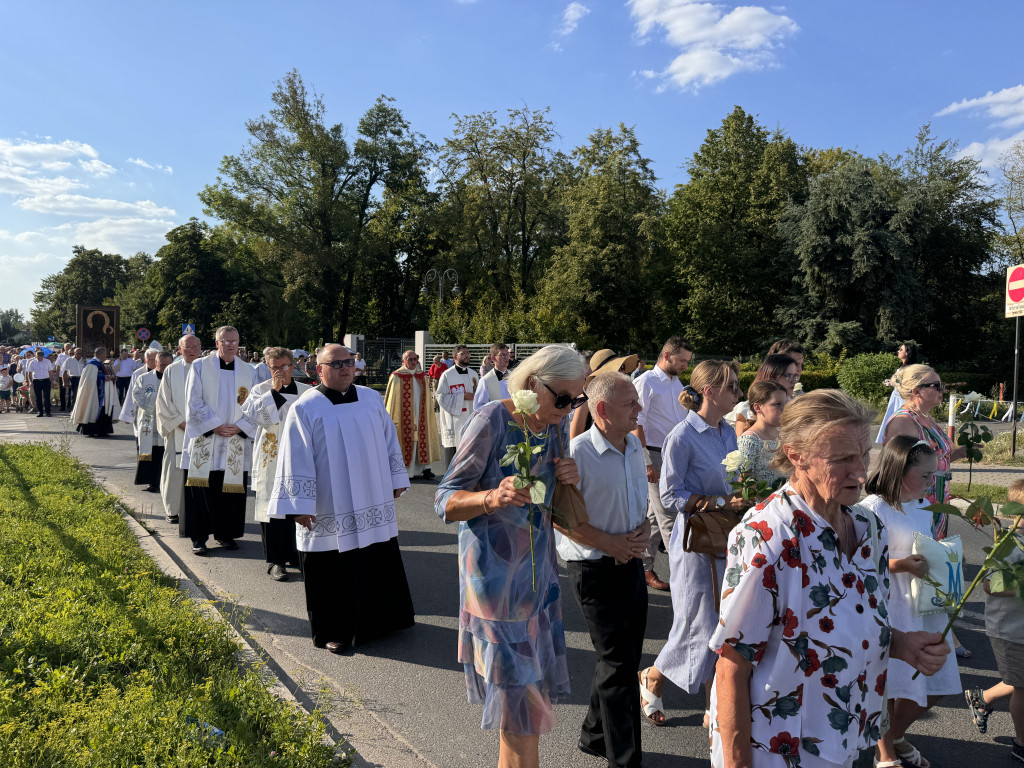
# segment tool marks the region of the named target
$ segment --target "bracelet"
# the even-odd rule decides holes
[[[494,489],[490,489],[485,495],[483,501],[483,505],[484,514],[491,515],[495,509],[488,509],[487,502],[490,496],[494,491]]]

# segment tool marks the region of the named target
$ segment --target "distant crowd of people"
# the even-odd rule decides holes
[[[928,414],[942,398],[942,378],[929,366],[908,362],[893,379],[902,401],[883,426],[883,450],[869,473],[873,413],[841,390],[801,391],[804,350],[785,338],[772,346],[745,393],[735,361],[703,360],[691,369],[695,347],[681,337],[668,338],[650,370],[636,356],[607,349],[584,356],[567,346],[549,345],[516,362],[505,343],[493,344],[481,368],[472,367],[469,347],[459,344],[424,371],[417,351],[407,349],[382,395],[360,384],[359,354],[331,343],[308,355],[279,346],[244,360],[237,330],[227,325],[216,331],[216,349],[204,356],[197,337],[182,336],[175,352],[149,348],[139,361],[98,348],[87,361],[74,349],[78,383],[62,404],[81,433],[102,438],[116,418],[133,425],[139,449],[136,482],[161,495],[165,513],[198,556],[235,548],[244,531],[246,491],[253,488],[269,577],[287,581],[290,568],[301,568],[313,643],[342,654],[380,635],[413,625],[414,609],[398,543],[397,500],[415,479],[430,481],[436,464],[444,468],[433,499],[438,518],[459,527],[459,659],[465,671],[468,699],[483,707],[482,727],[500,731],[499,767],[539,766],[539,737],[555,727],[555,705],[570,689],[563,624],[559,558],[598,655],[577,747],[613,766],[641,766],[641,723],[665,726],[664,682],[703,696],[713,766],[918,766],[930,763],[907,739],[908,730],[939,698],[962,691],[953,638],[941,638],[944,614],[921,615],[911,602],[909,584],[929,576],[927,561],[913,550],[914,538],[944,539],[947,522],[925,508],[949,497],[949,463],[962,455]],[[1011,753],[1021,761],[1024,606],[1006,598],[991,631],[1004,688],[966,693],[980,731],[996,698],[1009,695],[1018,741]],[[653,664],[642,666],[650,589],[671,592],[673,625]],[[572,523],[559,509],[566,486],[577,488],[587,509]],[[746,499],[739,486],[753,477],[764,491]],[[667,580],[653,570],[659,550],[668,554]],[[522,449],[530,458],[526,480],[513,458]]]

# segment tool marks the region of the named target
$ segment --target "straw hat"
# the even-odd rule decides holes
[[[612,349],[603,349],[596,352],[591,356],[590,365],[592,372],[586,379],[586,383],[589,383],[593,376],[600,372],[622,370],[625,374],[630,374],[636,369],[638,362],[638,356],[634,354],[629,356],[617,357]]]

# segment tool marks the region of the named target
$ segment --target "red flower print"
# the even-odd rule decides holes
[[[773,495],[755,505],[755,511],[760,511],[764,509],[769,501],[775,496]]]
[[[861,683],[865,682],[866,678],[866,674],[865,673],[861,673],[857,678],[857,683]]]
[[[758,521],[753,523],[748,524],[748,527],[758,532],[765,542],[770,541],[773,537],[774,533],[766,521]]]
[[[831,618],[826,616],[819,620],[819,626],[821,630],[827,633],[832,631],[834,628],[834,623]]]
[[[864,650],[868,650],[870,646],[870,644],[868,640],[864,640],[863,642],[862,640],[862,647]]]
[[[761,644],[758,648],[754,655],[753,660],[755,663],[759,663],[762,659],[766,649],[766,644]]]
[[[808,573],[808,568],[806,564],[800,562],[800,567],[802,574],[802,587],[805,588],[809,586],[810,581]]]
[[[782,557],[788,566],[794,568],[800,566],[801,558],[798,538],[795,537],[783,542]]]
[[[756,568],[760,568],[767,564],[767,558],[763,554],[759,553],[755,554],[751,561],[751,566]]]
[[[782,732],[769,740],[770,752],[782,755],[793,755],[798,754],[800,741],[798,737],[793,736],[788,732]]]
[[[862,579],[858,578],[856,584],[857,592],[862,596],[865,592],[865,587],[864,583]]]
[[[786,637],[793,637],[795,628],[798,626],[798,618],[791,609],[787,609],[782,621],[784,627],[783,636]]]
[[[804,536],[811,534],[816,528],[809,516],[805,513],[799,510],[794,512],[792,523],[792,527],[800,534]]]
[[[777,584],[775,572],[775,568],[773,565],[769,565],[764,568],[762,583],[765,588],[773,591],[777,590]]]
[[[838,681],[837,677],[833,674],[829,673],[824,675],[821,682],[824,687],[830,688],[834,688],[838,685]]]
[[[807,651],[806,656],[801,662],[800,665],[804,670],[805,676],[808,677],[819,669],[821,665],[816,651],[812,649]]]
[[[879,695],[884,695],[887,676],[887,671],[883,670],[883,672],[877,677],[875,687],[875,692]]]
[[[872,609],[876,609],[877,607],[877,599],[875,595],[870,595],[869,598],[869,604]]]
[[[843,575],[842,580],[844,587],[848,588],[852,587],[855,582],[855,578],[854,574],[847,573]]]
[[[862,558],[866,559],[870,557],[871,553],[871,548],[867,545],[862,548],[861,553]]]

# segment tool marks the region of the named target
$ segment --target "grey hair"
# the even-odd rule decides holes
[[[221,340],[220,337],[224,334],[229,332],[233,332],[238,335],[238,331],[235,327],[228,325],[218,327],[215,333],[215,340]]]
[[[144,357],[148,357],[152,356],[155,357],[159,355],[160,350],[153,348],[147,348],[144,353]]]
[[[542,348],[519,364],[512,372],[508,379],[509,393],[530,389],[529,384],[530,377],[536,377],[546,382],[571,380],[581,378],[585,372],[585,363],[581,355],[569,347],[558,345],[549,345]]]
[[[271,347],[266,347],[263,351],[263,356],[265,361],[281,359],[287,359],[290,363],[294,363],[294,359],[292,351],[287,348],[279,346],[273,346]]]
[[[594,375],[585,389],[589,404],[592,409],[600,402],[608,402],[614,395],[617,384],[623,382],[632,387],[632,382],[626,374],[618,371],[603,371]]]
[[[779,448],[770,462],[770,466],[787,476],[791,476],[795,468],[783,449],[788,446],[803,454],[828,446],[819,444],[830,430],[848,426],[869,429],[875,413],[869,407],[861,403],[842,390],[830,389],[819,389],[793,399],[785,406],[778,436]]]

